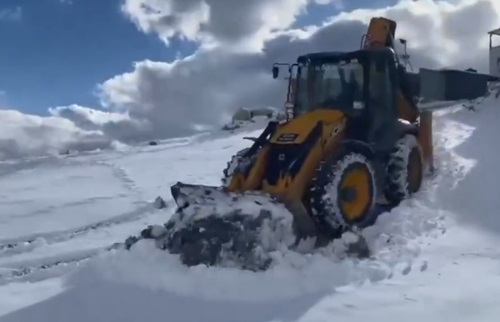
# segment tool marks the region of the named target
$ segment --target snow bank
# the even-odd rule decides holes
[[[440,192],[441,198],[456,215],[463,224],[470,224],[500,234],[500,222],[499,217],[500,201],[498,197],[500,154],[498,150],[496,141],[499,135],[500,105],[500,100],[490,97],[474,111],[467,113],[461,113],[457,111],[451,111],[446,116],[448,121],[447,125],[451,134],[447,141],[454,146],[455,159],[461,164],[456,170],[458,183],[454,185],[454,189],[443,188]],[[466,141],[461,137],[467,136]]]
[[[338,288],[337,292],[321,299],[314,307],[306,312],[297,322],[312,322],[329,321],[333,315],[337,321],[370,321],[374,322],[395,321],[417,322],[426,321],[439,322],[443,321],[466,322],[474,321],[489,322],[497,322],[500,301],[496,295],[500,289],[500,277],[498,273],[498,250],[486,246],[499,244],[499,236],[492,236],[481,231],[448,223],[447,233],[428,248],[425,254],[426,261],[418,269],[417,273],[409,273],[403,277],[385,280],[375,284],[367,283],[360,287],[349,287]]]

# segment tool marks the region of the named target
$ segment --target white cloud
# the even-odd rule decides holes
[[[16,125],[32,130],[21,130],[26,142],[31,135],[42,138],[49,135],[48,127],[55,126],[58,139],[35,140],[35,144],[56,145],[81,139],[103,145],[112,140],[131,142],[190,134],[200,125],[218,126],[227,121],[231,112],[242,106],[282,106],[285,99],[285,80],[273,80],[270,75],[270,67],[274,61],[292,61],[300,53],[325,50],[352,50],[358,48],[361,35],[366,31],[366,24],[372,16],[385,16],[398,21],[397,35],[408,40],[413,66],[418,67],[456,66],[462,68],[473,67],[484,71],[487,65],[487,31],[500,25],[500,3],[496,0],[464,0],[451,3],[427,0],[403,1],[392,7],[374,10],[362,9],[332,17],[326,24],[301,30],[283,30],[294,21],[294,16],[305,7],[306,0],[261,0],[257,1],[215,0],[181,0],[177,1],[125,0],[124,9],[142,31],[154,33],[166,40],[176,34],[201,41],[216,40],[221,43],[250,38],[252,45],[235,52],[222,46],[200,48],[194,55],[168,63],[145,61],[135,63],[132,70],[107,80],[98,86],[98,94],[106,111],[97,111],[76,105],[51,109],[51,121],[37,125],[42,134],[38,136],[31,121],[22,121],[22,115],[17,115]],[[0,145],[0,152],[5,150],[5,145]],[[146,3],[148,7],[140,7]]]
[[[404,0],[392,7],[373,10],[359,9],[349,13],[344,13],[333,18],[331,22],[350,20],[362,20],[367,21],[370,17],[381,15],[394,19],[398,22],[398,34],[408,39],[410,45],[418,52],[422,51],[432,55],[440,65],[462,65],[470,63],[484,69],[487,64],[486,56],[488,43],[487,32],[496,26],[500,26],[500,2],[493,0],[464,0],[451,2],[445,1],[421,0]]]
[[[314,2],[324,5],[339,1],[336,0],[202,0],[125,0],[121,10],[136,24],[139,29],[147,33],[156,33],[166,43],[175,36],[201,42],[205,46],[225,45],[226,49],[241,50],[241,48],[257,48],[262,44],[262,40],[268,38],[273,31],[284,30],[293,24],[297,16],[303,12],[309,3]]]
[[[127,113],[113,113],[73,104],[74,105],[49,108],[49,113],[54,116],[62,117],[71,121],[78,127],[87,130],[101,130],[101,127],[108,123],[126,121],[131,121]]]

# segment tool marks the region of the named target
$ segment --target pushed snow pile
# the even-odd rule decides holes
[[[141,232],[141,236],[129,238],[126,243],[127,248],[130,248],[141,239],[153,239],[158,248],[180,255],[182,263],[191,266],[202,264],[213,266],[232,266],[252,270],[266,270],[272,262],[272,252],[291,246],[295,240],[292,224],[292,217],[285,207],[266,196],[250,192],[242,194],[225,194],[218,188],[178,184],[172,188],[176,195],[177,204],[181,207],[164,226],[151,226]]]
[[[262,108],[241,108],[236,111],[233,115],[231,122],[223,126],[222,130],[233,131],[242,128],[246,128],[251,124],[256,123],[260,126],[264,125],[271,120],[276,120],[278,121],[283,120],[287,117],[284,112],[272,107],[264,107]]]

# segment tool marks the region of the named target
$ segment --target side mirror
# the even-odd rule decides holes
[[[273,66],[272,70],[272,74],[273,78],[274,79],[278,78],[279,74],[279,67],[277,66]]]

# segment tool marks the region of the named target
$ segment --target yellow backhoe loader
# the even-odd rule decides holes
[[[432,116],[418,112],[413,94],[408,88],[406,71],[394,50],[396,22],[385,18],[372,18],[360,49],[350,52],[320,52],[301,55],[294,64],[275,64],[272,69],[273,78],[278,78],[280,65],[287,65],[289,74],[288,93],[286,105],[287,119],[283,122],[271,121],[252,145],[236,154],[225,169],[221,188],[179,182],[170,188],[178,207],[178,216],[155,234],[152,228],[142,234],[147,238],[170,234],[161,247],[180,254],[186,264],[217,264],[219,254],[233,237],[241,236],[250,225],[245,225],[245,210],[236,212],[228,207],[219,207],[220,203],[230,204],[239,198],[250,200],[265,207],[267,197],[273,204],[284,205],[293,221],[293,228],[298,240],[316,236],[316,242],[336,238],[344,231],[372,225],[381,212],[397,205],[420,189],[426,170],[432,166]],[[215,229],[216,224],[207,222],[207,215],[200,216],[206,206],[205,215],[224,210],[232,214],[232,225],[226,215],[216,219],[220,227]],[[238,242],[255,251],[256,238]],[[214,243],[214,237],[207,235],[211,230],[224,240]],[[187,216],[186,212],[197,218],[179,225]],[[235,248],[235,242],[231,240],[230,250]]]
[[[346,228],[352,225],[365,226],[373,223],[377,204],[394,206],[420,188],[426,164],[432,164],[432,134],[431,117],[420,115],[412,98],[402,91],[405,74],[398,62],[394,49],[395,22],[384,18],[373,18],[370,23],[363,48],[359,50],[345,53],[331,52],[311,53],[298,57],[297,63],[290,65],[288,113],[288,120],[282,124],[271,122],[249,149],[237,155],[237,166],[231,165],[232,169],[226,169],[224,181],[227,191],[235,192],[250,191],[261,191],[277,198],[288,206],[298,222],[306,222],[311,220],[321,222],[320,229],[333,229]],[[174,199],[188,199],[196,186],[179,183],[172,188]],[[273,77],[278,78],[279,68],[276,64],[273,68]]]

